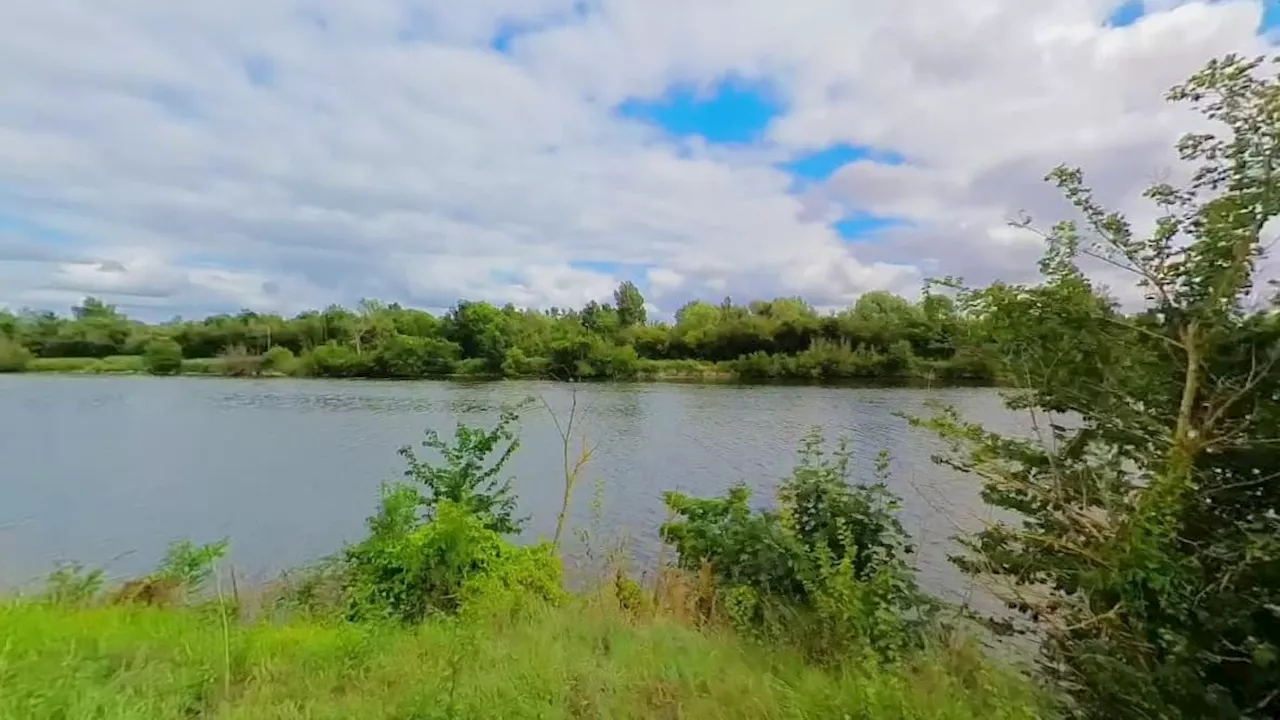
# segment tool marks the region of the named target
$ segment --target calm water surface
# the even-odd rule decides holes
[[[185,536],[201,543],[229,535],[236,567],[260,579],[332,552],[362,534],[364,519],[375,506],[379,482],[399,477],[404,466],[395,449],[419,441],[424,427],[450,433],[456,420],[480,425],[494,420],[501,406],[534,394],[562,411],[569,406],[573,385],[526,382],[474,383],[408,383],[124,377],[0,376],[0,584],[13,588],[43,576],[58,560],[75,559],[122,576],[151,569],[170,540]],[[893,455],[893,488],[904,500],[903,521],[919,545],[917,564],[926,585],[949,597],[969,593],[970,585],[945,559],[957,529],[972,528],[989,516],[972,479],[959,477],[929,462],[941,445],[926,432],[910,429],[898,413],[925,413],[929,400],[954,404],[967,416],[1008,431],[1017,427],[993,391],[641,384],[577,386],[579,404],[590,410],[585,426],[600,449],[575,499],[572,520],[577,527],[592,526],[595,480],[604,487],[599,529],[605,537],[626,538],[639,566],[649,566],[658,552],[657,528],[666,516],[660,494],[669,488],[709,496],[743,480],[766,502],[794,462],[798,440],[812,425],[853,436],[861,477],[868,477],[881,448]],[[537,406],[521,418],[522,446],[510,464],[531,538],[552,533],[562,490],[560,440],[546,411]]]

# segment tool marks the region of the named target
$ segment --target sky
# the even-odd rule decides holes
[[[925,278],[954,274],[974,283],[1033,280],[1041,240],[1007,225],[1022,210],[1048,226],[1068,212],[1043,176],[1060,162],[1081,166],[1103,200],[1142,223],[1153,213],[1140,194],[1153,179],[1178,176],[1172,142],[1199,122],[1187,109],[1165,103],[1163,92],[1218,55],[1271,53],[1280,37],[1279,0],[789,0],[231,0],[196,4],[160,0],[44,0],[0,3],[0,305],[64,310],[90,294],[152,320],[249,309],[285,313],[372,297],[440,311],[460,298],[529,307],[572,306],[608,298],[620,280],[634,281],[660,316],[695,298],[802,296],[822,308],[840,307],[875,289],[915,296]]]

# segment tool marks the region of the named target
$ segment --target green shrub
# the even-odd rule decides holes
[[[953,408],[926,422],[952,443],[953,452],[939,460],[983,480],[983,499],[1002,511],[979,531],[963,538],[962,569],[987,579],[1034,625],[1046,674],[1070,700],[1072,716],[1103,719],[1280,718],[1280,321],[1278,296],[1260,313],[1258,291],[1280,205],[1275,169],[1280,163],[1280,79],[1272,62],[1233,55],[1210,63],[1167,97],[1194,105],[1206,120],[1176,145],[1187,166],[1171,175],[1189,179],[1185,185],[1154,184],[1145,192],[1155,224],[1135,223],[1101,204],[1079,170],[1061,165],[1048,175],[1076,211],[1043,233],[1047,247],[1039,266],[1042,277],[1029,282],[970,289],[953,283],[959,312],[972,319],[1005,378],[1017,387],[1004,395],[1008,410],[1024,412],[1036,433],[1001,434],[962,419]],[[1132,272],[1144,291],[1141,311],[1129,314],[1087,272],[1098,260]]]
[[[385,486],[378,513],[369,519],[369,536],[345,550],[349,611],[354,618],[385,617],[416,623],[433,613],[455,613],[470,603],[490,605],[497,603],[513,609],[528,600],[553,601],[562,596],[560,561],[548,544],[524,548],[505,540],[467,507],[445,500],[436,504],[430,520],[420,516],[421,497],[416,488],[403,484]]]
[[[545,376],[549,369],[549,362],[546,358],[538,357],[530,357],[517,347],[507,351],[502,366],[503,375],[507,377],[538,377]]]
[[[273,346],[261,357],[261,371],[285,374],[290,374],[294,372],[297,361],[293,353],[288,348],[280,346]]]
[[[492,376],[491,364],[489,360],[485,358],[466,358],[460,360],[454,365],[453,372],[461,376],[480,377]]]
[[[358,354],[353,348],[333,341],[306,351],[300,358],[300,368],[303,374],[321,377],[347,378],[368,376],[371,368],[371,355]]]
[[[616,380],[625,380],[634,379],[639,371],[639,358],[635,348],[629,345],[617,345],[597,338],[591,345],[585,364],[587,372],[580,376]]]
[[[147,343],[144,349],[142,360],[143,365],[147,372],[156,375],[169,375],[181,373],[183,362],[182,348],[175,340],[168,338],[155,338]]]
[[[904,556],[911,551],[905,533],[895,517],[898,503],[885,487],[886,462],[881,461],[875,483],[854,486],[849,483],[851,453],[845,442],[828,458],[819,431],[809,433],[801,447],[799,464],[779,489],[779,510],[752,511],[749,489],[739,484],[722,497],[704,500],[669,491],[664,499],[676,518],[662,526],[662,537],[676,548],[679,566],[692,571],[709,562],[731,621],[742,630],[798,645],[812,658],[831,662],[856,652],[870,652],[887,659],[899,658],[921,643],[933,606],[917,588]]]
[[[39,597],[42,601],[59,605],[84,606],[99,596],[105,582],[105,572],[97,568],[90,570],[78,563],[60,563],[46,579],[44,587]]]
[[[511,428],[519,418],[514,408],[503,411],[497,425],[488,432],[458,423],[455,429],[453,444],[446,443],[435,430],[426,430],[421,445],[439,455],[444,463],[434,464],[420,460],[411,446],[403,446],[399,452],[409,465],[404,475],[420,490],[420,504],[430,517],[439,502],[448,501],[460,506],[481,519],[485,526],[501,534],[518,533],[523,521],[514,517],[516,502],[509,478],[499,477],[504,467],[519,446],[519,440]]]
[[[778,358],[763,351],[758,351],[742,356],[732,363],[733,371],[740,377],[744,379],[770,379],[779,377],[782,373],[779,365]]]
[[[452,373],[461,356],[461,347],[456,343],[438,338],[393,335],[382,342],[372,359],[372,373],[379,377],[394,378],[411,378],[441,376]]]
[[[27,369],[28,364],[32,358],[31,353],[24,347],[15,341],[6,337],[0,337],[0,373],[22,372]]]
[[[437,466],[419,460],[408,446],[400,451],[410,465],[405,475],[413,482],[385,485],[377,513],[368,519],[369,536],[346,549],[342,560],[348,612],[354,617],[389,617],[414,623],[433,613],[454,613],[466,606],[513,611],[530,601],[542,602],[558,600],[562,594],[560,561],[551,544],[520,548],[502,537],[518,531],[522,522],[514,518],[515,503],[509,481],[497,477],[519,444],[509,427],[517,420],[514,410],[507,410],[493,430],[483,431],[458,424],[452,446],[428,430],[423,445],[441,455],[443,463]]]
[[[225,556],[229,548],[229,539],[225,539],[203,545],[197,545],[185,538],[170,543],[159,566],[149,577],[155,580],[171,581],[188,591],[194,592],[202,588],[214,573],[216,563]]]

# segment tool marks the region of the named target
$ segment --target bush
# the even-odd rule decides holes
[[[455,613],[470,603],[501,603],[509,608],[527,600],[554,601],[562,595],[560,561],[548,544],[524,548],[508,542],[466,507],[446,500],[437,503],[429,521],[420,515],[421,497],[416,489],[403,483],[385,487],[378,513],[369,519],[370,536],[345,550],[349,611],[353,618],[385,617],[415,623],[434,613]]]
[[[1046,674],[1071,701],[1070,714],[1088,718],[1280,718],[1280,404],[1280,296],[1265,310],[1258,306],[1259,273],[1272,241],[1263,233],[1280,214],[1274,169],[1280,161],[1280,134],[1276,133],[1280,79],[1258,59],[1231,56],[1213,61],[1168,97],[1195,105],[1208,121],[1177,143],[1187,185],[1154,184],[1144,193],[1158,222],[1146,229],[1100,204],[1078,169],[1061,166],[1048,175],[1077,211],[1045,232],[1046,248],[1037,281],[972,289],[955,286],[958,309],[977,326],[1003,377],[1018,387],[1005,395],[1007,409],[1028,412],[1035,435],[1004,435],[964,420],[952,409],[926,422],[953,444],[943,463],[983,479],[983,499],[1002,511],[997,520],[965,538],[961,567],[994,583],[1037,632]],[[1145,306],[1129,315],[1085,272],[1098,259],[1141,277]]]
[[[549,363],[546,358],[528,356],[518,348],[513,348],[507,352],[502,365],[503,375],[507,377],[539,377],[548,374]]]
[[[448,375],[452,373],[461,356],[461,347],[456,343],[438,338],[429,338],[394,335],[385,340],[375,353],[372,363],[372,372],[379,377],[394,378],[413,378]]]
[[[349,613],[354,617],[388,617],[414,623],[433,613],[454,613],[468,606],[513,611],[530,601],[556,601],[562,596],[561,564],[553,546],[518,547],[501,536],[518,531],[522,522],[514,518],[515,501],[508,481],[497,477],[519,444],[509,427],[517,420],[514,411],[505,411],[494,430],[484,431],[458,424],[452,446],[431,430],[422,444],[440,454],[444,462],[440,466],[421,462],[407,446],[400,451],[410,464],[405,476],[414,482],[385,485],[377,514],[368,519],[369,536],[344,551],[344,582]]]
[[[231,377],[256,377],[260,375],[263,369],[263,357],[251,353],[244,345],[234,345],[227,348],[218,356],[221,374]]]
[[[143,365],[147,372],[156,375],[171,375],[181,373],[183,361],[182,347],[176,341],[169,338],[155,338],[145,345],[142,359]]]
[[[0,337],[0,373],[21,372],[25,370],[32,357],[31,353],[24,347],[15,341],[5,337]]]
[[[420,504],[430,517],[439,502],[448,501],[460,506],[480,518],[486,527],[501,534],[518,533],[523,521],[514,517],[516,502],[511,486],[511,480],[498,477],[520,444],[512,429],[518,418],[515,409],[504,410],[497,425],[490,431],[479,430],[460,423],[456,426],[452,445],[445,442],[435,430],[427,430],[421,445],[439,454],[444,462],[440,466],[420,460],[409,445],[398,450],[409,466],[404,475],[417,487],[421,487]]]
[[[639,370],[639,358],[635,348],[628,345],[617,345],[598,339],[592,343],[586,362],[587,373],[582,376],[614,380],[627,380],[636,378]]]
[[[732,363],[733,371],[740,377],[744,379],[769,379],[776,378],[782,374],[776,357],[764,351],[757,351],[750,354],[742,356]]]
[[[815,430],[806,437],[800,452],[800,462],[779,490],[779,510],[754,511],[749,507],[750,491],[740,484],[721,498],[699,499],[670,491],[664,499],[677,518],[662,527],[662,537],[676,548],[679,565],[689,571],[710,564],[730,620],[741,630],[797,644],[812,658],[831,662],[854,652],[870,652],[884,659],[898,658],[923,641],[926,624],[933,606],[916,587],[904,556],[911,550],[905,534],[895,517],[898,504],[885,485],[886,462],[880,464],[876,482],[868,485],[849,485],[851,453],[845,442],[829,458],[823,451],[821,434]]]
[[[368,376],[371,364],[369,356],[359,354],[351,347],[332,341],[316,347],[304,353],[300,358],[299,366],[303,374],[321,377],[330,377],[343,378]]]
[[[261,357],[261,371],[285,374],[290,374],[294,372],[297,361],[293,353],[287,348],[280,346],[273,346]]]

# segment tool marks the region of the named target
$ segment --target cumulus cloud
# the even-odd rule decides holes
[[[1265,52],[1261,0],[1147,0],[1145,17],[1123,28],[1106,24],[1121,0],[898,0],[803,0],[782,4],[760,0],[474,0],[463,4],[431,0],[233,0],[200,4],[145,1],[49,0],[0,6],[0,304],[66,305],[91,292],[158,316],[246,307],[285,312],[370,296],[438,309],[461,297],[544,307],[606,298],[620,279],[634,279],[665,314],[692,297],[803,295],[821,306],[840,305],[873,288],[912,293],[927,274],[961,274],[974,280],[1023,279],[1038,251],[1034,239],[1010,233],[1003,222],[1021,208],[1050,219],[1064,210],[1040,178],[1059,161],[1081,164],[1109,202],[1141,214],[1141,186],[1173,165],[1170,142],[1195,119],[1162,101],[1163,90],[1218,54]],[[626,99],[659,97],[674,86],[708,89],[727,77],[761,83],[783,107],[753,146],[725,147],[683,141],[616,112]],[[853,163],[801,191],[780,162],[838,143],[892,150],[904,164]],[[829,222],[852,211],[903,220],[864,242],[847,242]]]

